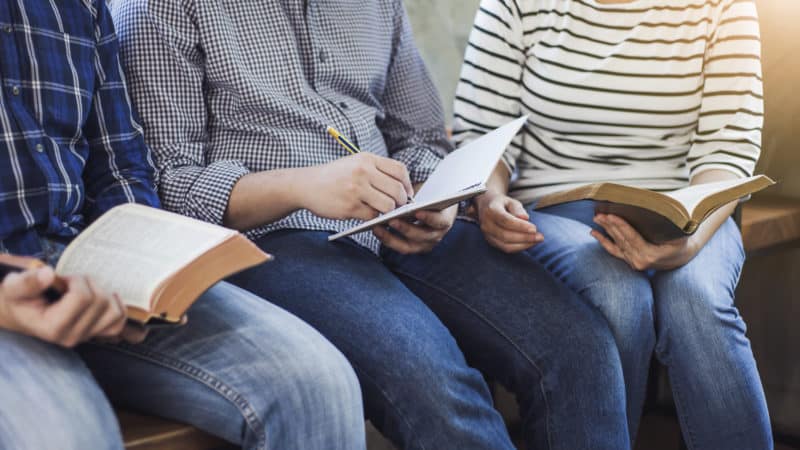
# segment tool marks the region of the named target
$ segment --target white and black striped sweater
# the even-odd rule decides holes
[[[693,175],[708,169],[725,169],[739,176],[751,175],[760,153],[763,107],[759,30],[756,8],[752,0],[640,0],[618,4],[601,4],[593,0],[483,0],[471,34],[455,102],[454,136],[462,144],[520,115],[529,114],[531,119],[504,156],[504,161],[518,174],[511,186],[511,195],[527,203],[547,193],[590,182],[613,181],[658,190],[670,190],[686,186]]]

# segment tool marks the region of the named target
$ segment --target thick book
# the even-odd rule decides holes
[[[366,231],[396,218],[407,217],[421,210],[442,210],[452,205],[486,192],[486,185],[494,169],[508,146],[527,120],[527,115],[513,121],[448,154],[439,164],[414,197],[412,202],[342,232],[329,236],[330,241]]]
[[[644,238],[653,243],[660,243],[692,235],[704,221],[718,209],[731,202],[741,199],[775,184],[769,177],[762,175],[752,177],[695,185],[668,192],[659,192],[613,183],[602,183],[590,184],[544,196],[537,202],[536,209],[541,209],[564,203],[583,200],[592,200],[596,202],[596,212],[616,215],[624,219],[634,227]]]
[[[126,306],[129,319],[144,325],[166,325],[183,323],[186,311],[207,289],[228,276],[272,259],[239,232],[172,213],[136,204],[126,204],[115,207],[100,217],[67,246],[55,269],[57,276],[87,275],[105,292],[117,294]],[[25,268],[37,265],[29,259],[6,256],[0,257],[0,262]]]

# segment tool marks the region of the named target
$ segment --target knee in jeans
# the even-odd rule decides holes
[[[281,383],[287,388],[277,391],[283,397],[277,401],[291,403],[300,408],[309,408],[319,414],[331,413],[339,415],[355,413],[361,415],[361,398],[359,382],[352,367],[345,357],[334,347],[326,341],[321,341],[316,345],[297,352],[293,361],[286,363],[281,372]],[[312,413],[307,416],[313,417]]]
[[[478,371],[468,367],[454,339],[448,335],[426,333],[424,324],[420,326],[421,333],[413,337],[398,337],[396,347],[387,353],[387,362],[382,376],[386,377],[381,383],[386,395],[394,402],[415,404],[427,409],[445,409],[452,405],[447,400],[452,398],[454,392],[459,390],[456,386],[465,385],[472,389],[479,389],[485,382]]]
[[[655,283],[656,299],[655,303],[660,350],[664,351],[668,341],[679,341],[683,345],[711,345],[715,342],[724,342],[724,339],[714,339],[715,334],[728,330],[744,334],[745,326],[733,302],[733,297],[726,287],[719,285],[712,279],[694,271],[678,270],[660,276]]]
[[[69,450],[80,450],[89,448],[122,449],[122,444],[116,419],[104,395],[76,354],[35,339],[0,330],[0,358],[3,362],[0,372],[0,378],[6,383],[0,383],[0,404],[4,405],[0,411],[0,448],[55,448]],[[95,433],[86,430],[101,430]]]
[[[620,355],[616,341],[607,321],[598,313],[586,307],[587,312],[579,322],[566,327],[562,331],[559,337],[560,341],[553,349],[558,356],[550,361],[553,366],[547,368],[547,372],[558,378],[565,376],[572,378],[583,379],[590,383],[600,379],[604,380],[610,391],[612,386],[616,387],[617,382],[622,383],[622,377]]]
[[[592,258],[580,262],[584,272],[582,286],[578,286],[578,293],[585,298],[598,309],[615,330],[638,329],[644,326],[652,327],[653,313],[653,291],[650,282],[645,275],[632,269],[622,260],[607,255],[603,257],[594,257],[596,261],[592,262]],[[597,249],[590,253],[597,253]]]

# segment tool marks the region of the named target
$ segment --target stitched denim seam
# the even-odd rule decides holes
[[[102,348],[120,352],[158,365],[198,381],[221,395],[239,410],[246,422],[248,427],[258,436],[258,448],[266,450],[266,428],[262,426],[261,421],[254,409],[250,404],[240,393],[206,371],[182,361],[177,361],[173,358],[151,350],[136,349],[126,344],[107,345],[88,344]]]
[[[361,370],[359,365],[349,359],[348,360],[354,370],[361,373],[361,376],[369,380],[383,396],[391,407],[398,413],[398,417],[400,417],[410,431],[414,431],[414,428],[405,415],[388,394],[373,377],[369,376],[365,371]],[[421,449],[425,450],[426,448],[417,437],[417,441]]]
[[[677,408],[676,410],[681,426],[681,428],[685,430],[687,439],[686,443],[689,450],[693,450],[696,448],[695,441],[695,433],[691,426],[691,422],[684,414],[686,402],[684,400],[681,389],[677,386],[679,385],[673,381],[676,378],[670,377],[670,382]],[[671,365],[668,365],[668,372],[672,372]]]
[[[546,421],[548,448],[553,449],[551,429],[552,429],[550,408],[547,393],[545,386],[544,375],[538,364],[511,339],[489,320],[484,316],[467,304],[448,292],[416,276],[399,269],[394,272],[415,280],[431,289],[439,292],[464,307],[493,329],[496,333],[504,339],[526,360],[527,360],[534,369],[539,374],[540,382],[539,383],[543,398],[545,407]]]
[[[678,377],[670,376],[670,382],[677,407],[676,410],[682,429],[686,430],[687,440],[686,444],[689,450],[693,450],[697,448],[695,442],[695,433],[691,426],[691,422],[684,414],[686,403],[678,383],[676,383]],[[667,366],[670,373],[672,370],[671,358],[669,352],[663,351],[660,357],[661,362]],[[738,283],[745,261],[744,255],[742,259],[737,266],[734,285],[734,290]]]

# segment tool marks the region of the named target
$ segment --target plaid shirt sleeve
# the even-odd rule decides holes
[[[95,37],[96,41],[95,64],[96,80],[92,103],[84,128],[84,133],[89,145],[89,155],[83,176],[86,186],[86,214],[88,221],[92,221],[108,210],[120,204],[134,202],[156,207],[160,204],[155,188],[156,176],[150,152],[145,144],[141,127],[136,123],[119,61],[119,48],[111,17],[104,0],[97,0],[96,7]]]
[[[148,143],[155,154],[161,175],[159,188],[162,200],[166,209],[194,218],[217,224],[222,224],[231,192],[238,180],[249,172],[243,162],[232,160],[220,160],[205,164],[208,144],[207,113],[203,86],[205,71],[199,36],[191,17],[191,10],[184,10],[184,2],[166,1],[162,2],[135,2],[125,5],[117,16],[117,24],[121,38],[123,64],[130,79],[130,86],[134,103],[140,112]],[[164,21],[162,15],[171,19]]]
[[[402,162],[407,166],[414,184],[424,182],[431,174],[440,160],[452,147],[446,135],[441,102],[429,100],[438,98],[438,93],[415,44],[407,14],[401,1],[396,1],[394,41],[394,53],[389,70],[386,87],[382,101],[385,111],[385,118],[378,124],[385,138],[389,152],[392,158]],[[417,95],[408,95],[415,91]]]

